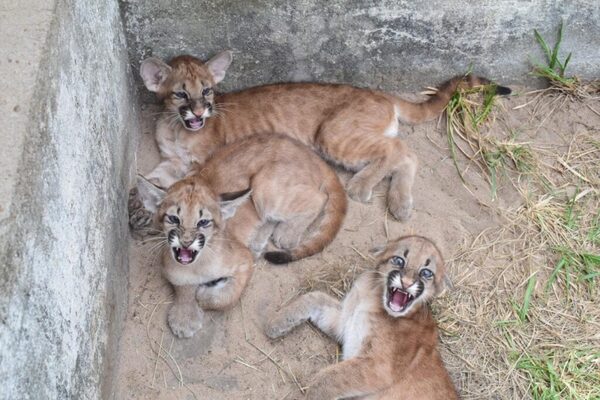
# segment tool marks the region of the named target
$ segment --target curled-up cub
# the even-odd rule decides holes
[[[168,322],[174,334],[180,337],[191,337],[202,325],[202,309],[222,310],[232,306],[237,302],[252,273],[253,265],[252,253],[261,255],[270,240],[277,249],[263,254],[267,260],[274,263],[285,263],[317,253],[333,240],[343,221],[347,205],[344,189],[333,170],[307,147],[292,139],[282,136],[252,136],[220,149],[204,164],[187,177],[171,186],[166,193],[146,180],[140,179],[130,202],[130,221],[133,229],[144,229],[144,224],[152,221],[147,218],[137,218],[141,208],[152,216],[164,242],[163,258],[163,274],[175,288],[175,301],[168,314]]]
[[[441,292],[445,284],[445,269],[441,254],[435,245],[427,239],[417,236],[409,236],[390,243],[384,248],[376,251],[377,269],[363,273],[356,281],[342,303],[322,292],[312,292],[302,296],[278,312],[267,325],[266,334],[273,339],[279,337],[306,321],[310,321],[324,332],[343,344],[343,361],[328,367],[318,373],[308,392],[308,399],[321,400],[356,398],[374,400],[448,400],[457,399],[457,394],[437,349],[438,341],[437,329],[427,302]]]

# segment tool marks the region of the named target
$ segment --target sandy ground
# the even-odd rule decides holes
[[[114,398],[121,399],[290,399],[303,398],[301,392],[318,370],[335,361],[339,350],[336,344],[307,324],[281,340],[271,341],[263,333],[264,319],[277,307],[293,298],[309,277],[329,269],[351,270],[370,266],[367,250],[389,238],[412,233],[428,236],[436,241],[448,259],[452,259],[460,245],[485,229],[500,224],[493,210],[498,205],[508,206],[519,200],[509,186],[501,190],[496,201],[491,200],[489,185],[474,168],[467,171],[469,186],[468,191],[462,184],[450,157],[443,125],[436,121],[415,127],[405,127],[401,137],[419,156],[420,164],[414,188],[415,211],[409,223],[399,223],[386,215],[383,196],[387,183],[380,184],[371,205],[349,201],[349,210],[343,227],[337,238],[322,254],[285,266],[274,266],[258,259],[256,271],[239,304],[227,313],[211,313],[202,330],[192,338],[182,340],[174,338],[166,323],[166,314],[172,294],[169,284],[161,277],[157,260],[151,253],[152,245],[136,240],[132,241],[128,317],[122,338],[118,385]],[[532,117],[527,107],[512,111],[505,124],[519,126],[521,138],[557,147],[566,146],[567,137],[583,127],[600,126],[600,117],[589,110],[567,104],[549,117],[544,114]],[[138,172],[147,173],[157,162],[158,158],[152,135],[156,106],[146,105],[143,109],[146,123],[137,156]],[[460,348],[443,348],[443,355],[460,391],[465,380]],[[527,98],[517,96],[499,101],[508,110],[526,102]],[[464,274],[450,262],[450,274],[457,283]],[[435,307],[444,309],[444,297],[436,301]],[[496,398],[514,398],[514,394],[509,391]],[[345,181],[348,175],[341,172],[341,176]]]

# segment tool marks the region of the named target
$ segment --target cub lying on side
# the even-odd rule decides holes
[[[148,221],[146,211],[154,213],[155,222],[162,227],[165,248],[163,254],[163,274],[175,288],[175,301],[168,315],[169,326],[178,337],[191,337],[202,325],[202,309],[223,310],[235,304],[251,276],[253,265],[251,250],[260,255],[270,238],[280,250],[267,252],[264,258],[274,263],[284,263],[317,253],[333,240],[343,221],[347,204],[344,190],[336,175],[326,163],[302,144],[284,136],[252,136],[220,150],[194,173],[171,186],[166,193],[144,180],[139,181],[138,188],[130,202],[130,219],[134,228],[141,229]]]
[[[286,334],[295,327],[308,320],[324,332],[343,344],[343,361],[322,370],[316,377],[308,392],[308,399],[323,400],[351,398],[386,400],[446,400],[457,399],[456,392],[437,349],[437,329],[427,303],[443,289],[445,277],[445,269],[441,254],[434,244],[427,239],[417,236],[409,236],[390,243],[377,254],[377,270],[365,272],[358,278],[342,303],[324,293],[316,292],[305,294],[283,309],[268,323],[266,332],[269,337],[276,338]]]
[[[469,75],[454,78],[441,85],[437,92],[423,103],[413,103],[383,92],[344,85],[305,83],[276,84],[252,88],[235,93],[215,95],[214,86],[223,79],[232,59],[231,53],[226,50],[205,63],[191,56],[178,56],[167,64],[154,57],[141,62],[140,73],[148,90],[155,92],[163,102],[165,110],[156,125],[156,138],[163,160],[147,178],[166,188],[187,173],[192,162],[201,162],[217,148],[249,135],[271,132],[283,132],[320,152],[323,157],[356,173],[347,185],[349,196],[364,203],[371,198],[374,186],[387,177],[392,177],[388,197],[388,207],[395,218],[403,220],[409,217],[413,201],[411,190],[417,167],[417,158],[397,136],[401,124],[414,124],[433,119],[442,113],[453,93],[459,86],[471,87],[490,83],[487,79]],[[498,86],[497,94],[509,94],[511,89]]]

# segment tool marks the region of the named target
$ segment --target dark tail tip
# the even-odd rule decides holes
[[[512,93],[512,91],[510,88],[502,86],[496,86],[496,95],[508,95]]]
[[[271,263],[276,264],[285,264],[290,262],[293,261],[291,254],[287,252],[281,251],[270,251],[272,252],[267,252],[264,254],[264,258]]]

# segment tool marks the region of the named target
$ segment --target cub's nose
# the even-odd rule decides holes
[[[195,239],[193,238],[182,238],[180,241],[181,245],[186,248],[189,248],[193,243]]]
[[[415,282],[415,280],[406,276],[403,276],[401,280],[403,288],[407,288],[414,284]]]
[[[202,117],[202,116],[205,112],[207,108],[205,105],[203,105],[197,104],[199,105],[194,105],[192,109],[192,113],[197,117]]]

